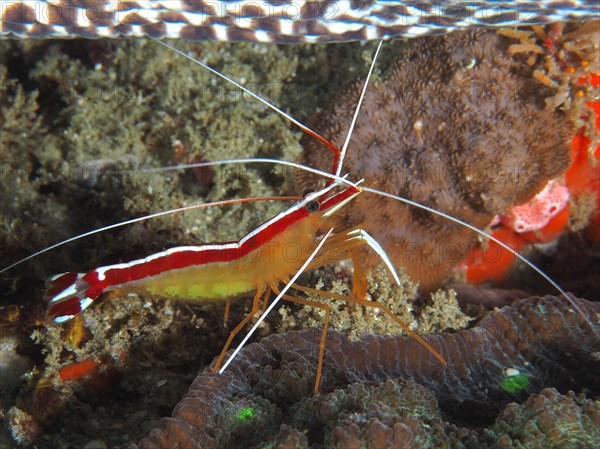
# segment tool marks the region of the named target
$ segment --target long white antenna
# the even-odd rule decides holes
[[[286,292],[290,289],[292,285],[306,269],[316,256],[333,231],[332,227],[323,237],[319,243],[301,267],[292,278],[285,286],[253,326],[228,359],[217,373],[222,374],[256,330],[281,299]]]
[[[343,183],[349,186],[357,187],[357,184],[347,180],[343,177],[308,166],[296,162],[277,159],[265,158],[239,158],[235,159],[226,159],[222,160],[193,163],[159,167],[151,167],[140,169],[140,173],[156,173],[181,170],[200,167],[215,166],[235,164],[264,163],[275,164],[289,167],[305,171],[309,173],[315,174],[325,178]]]
[[[282,116],[298,127],[302,130],[316,137],[323,142],[327,142],[325,139],[305,125],[287,113],[268,101],[264,99],[238,82],[226,75],[216,70],[190,55],[160,40],[151,37],[149,38],[168,48],[180,55],[194,62],[210,72],[235,86],[263,104],[278,114]]]
[[[167,215],[198,209],[228,205],[243,202],[243,199],[232,199],[206,203],[200,203],[173,209],[163,211],[139,217],[116,223],[92,230],[66,239],[36,252],[6,267],[0,269],[1,274],[27,261],[47,252],[67,244],[102,232],[140,222]],[[254,198],[253,201],[261,201],[263,198]],[[264,198],[266,202],[274,198]]]
[[[384,41],[380,41],[370,66],[368,74],[363,86],[360,97],[353,116],[350,127],[347,134],[345,141],[342,148],[340,157],[337,166],[335,175],[340,176],[342,168],[344,158],[357,120],[368,86],[370,80],[381,48]]]
[[[579,307],[556,282],[534,264],[525,257],[520,254],[498,239],[486,232],[464,221],[442,212],[427,206],[399,196],[375,189],[367,187],[362,187],[362,190],[400,201],[404,203],[421,209],[442,217],[476,232],[481,235],[493,241],[514,255],[520,260],[526,264],[535,271],[554,287],[561,295],[565,297],[574,308],[587,322],[588,318]]]

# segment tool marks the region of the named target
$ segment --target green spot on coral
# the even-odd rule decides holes
[[[252,407],[247,407],[240,410],[237,415],[236,418],[241,421],[246,421],[252,419],[255,415],[255,411]]]
[[[524,389],[528,387],[529,383],[527,377],[521,374],[513,376],[505,377],[502,382],[502,388],[507,392],[511,393],[515,393]]]

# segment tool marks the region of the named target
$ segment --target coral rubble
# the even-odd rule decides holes
[[[545,107],[545,101],[554,91],[532,78],[532,68],[508,55],[508,41],[493,32],[469,31],[411,43],[401,56],[388,79],[369,88],[344,163],[344,170],[355,179],[365,178],[367,185],[413,200],[454,216],[480,228],[487,226],[495,215],[507,212],[512,206],[524,203],[542,189],[552,179],[563,173],[569,165],[569,139],[572,126],[562,112]],[[381,243],[397,266],[404,266],[408,275],[427,289],[438,284],[478,241],[475,233],[446,219],[398,202],[365,194],[336,218],[342,227],[362,225]],[[325,137],[341,148],[347,133],[362,86],[362,81],[341,92],[331,114],[321,116],[314,122]],[[314,139],[305,139],[303,162],[327,170],[331,165],[331,158]],[[362,255],[367,264],[374,264],[374,256],[365,251]],[[300,178],[299,185],[310,186],[310,180]]]
[[[330,332],[327,343],[321,394],[311,398],[316,366],[319,331],[311,330],[270,336],[245,348],[227,372],[221,376],[205,369],[198,375],[187,394],[174,410],[171,418],[166,418],[136,447],[147,449],[174,447],[241,447],[264,447],[277,441],[280,447],[318,447],[339,443],[339,447],[363,447],[355,443],[363,437],[384,447],[391,441],[421,441],[424,445],[435,440],[446,441],[450,438],[473,441],[483,437],[465,429],[455,432],[457,425],[490,423],[501,406],[550,386],[563,390],[585,388],[588,393],[600,393],[598,350],[600,346],[599,304],[580,299],[573,299],[583,311],[585,318],[574,312],[572,304],[562,297],[531,297],[492,313],[482,320],[477,327],[452,334],[425,337],[447,358],[448,367],[444,367],[416,342],[406,337],[367,336],[355,343],[340,333]],[[517,406],[504,411],[506,422],[535,419]],[[573,399],[557,399],[555,393],[543,393],[549,400],[563,404]],[[585,406],[591,420],[595,419],[594,406]],[[540,399],[533,398],[528,406],[538,407]],[[454,423],[441,425],[440,415]],[[420,420],[434,430],[426,433]],[[401,380],[412,378],[415,384]]]

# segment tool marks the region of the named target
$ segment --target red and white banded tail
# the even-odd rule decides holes
[[[89,282],[88,277],[85,273],[67,272],[52,276],[46,282],[46,290],[43,298],[48,301],[48,314],[55,322],[60,323],[68,321],[91,305],[96,298],[102,294],[105,287],[98,283]]]

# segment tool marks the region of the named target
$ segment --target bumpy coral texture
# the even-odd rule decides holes
[[[480,228],[485,227],[495,215],[505,213],[513,206],[528,201],[551,180],[565,171],[569,163],[568,139],[571,127],[561,112],[545,109],[544,100],[554,92],[531,77],[531,68],[507,55],[507,42],[493,32],[469,31],[408,44],[388,79],[369,88],[350,144],[343,172],[349,172],[353,179],[365,179],[367,185],[411,199],[466,221]],[[368,230],[390,255],[396,266],[404,266],[411,278],[419,280],[424,288],[435,287],[477,242],[476,234],[443,218],[413,207],[365,193],[350,206],[336,215],[341,228],[366,224]],[[316,129],[340,148],[347,134],[363,83],[362,79],[339,94],[331,112],[314,120]],[[302,162],[329,171],[332,157],[316,140],[307,138]],[[377,263],[375,255],[365,250],[361,256],[367,265]],[[299,181],[301,188],[316,187],[306,178]]]
[[[554,181],[552,181],[529,202],[523,205],[513,207],[506,216],[502,217],[502,223],[506,226],[518,233],[538,230],[543,228],[549,223],[551,219],[567,206],[570,197],[569,192],[567,187]]]
[[[186,396],[176,407],[171,418],[164,418],[155,430],[136,447],[145,449],[202,447],[207,448],[268,447],[294,448],[323,447],[359,448],[366,447],[445,447],[450,440],[461,440],[468,447],[478,447],[475,442],[490,437],[456,426],[489,424],[505,403],[526,399],[528,395],[545,387],[579,390],[584,387],[588,393],[597,394],[600,390],[598,350],[600,346],[599,304],[574,298],[586,318],[573,311],[573,306],[563,297],[532,297],[491,313],[474,328],[452,334],[424,337],[448,360],[448,367],[443,366],[426,350],[411,338],[367,336],[355,343],[337,332],[329,332],[325,354],[321,394],[312,396],[320,330],[311,330],[270,336],[245,348],[223,376],[205,370],[198,375]],[[534,412],[520,411],[519,405],[503,411],[505,422],[548,421],[538,405],[543,399],[531,399]],[[519,389],[506,389],[505,379],[517,371],[526,380]],[[589,420],[597,420],[597,407],[586,406],[589,417],[581,426],[589,426]],[[519,432],[499,425],[494,431],[507,433],[508,442]],[[548,399],[568,408],[568,401],[544,393]],[[239,411],[253,409],[251,419]],[[454,424],[442,423],[440,415]],[[583,399],[577,403],[584,408]]]
[[[490,443],[496,443],[497,447],[509,448],[551,449],[570,448],[594,448],[600,440],[600,401],[586,400],[583,395],[576,396],[572,391],[563,396],[554,389],[545,389],[540,394],[531,396],[523,405],[513,403],[509,404],[498,417],[495,424],[485,433],[486,440]]]

